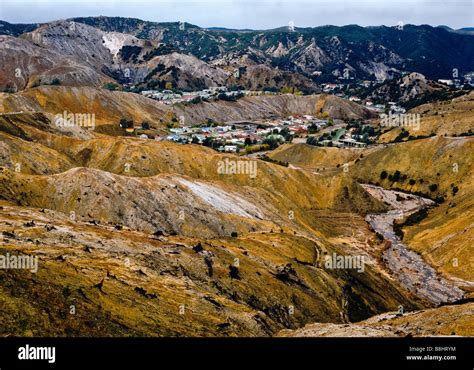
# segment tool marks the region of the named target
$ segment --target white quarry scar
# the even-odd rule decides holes
[[[239,216],[250,218],[264,218],[259,208],[237,195],[225,192],[225,191],[215,186],[194,181],[190,181],[183,179],[178,179],[179,182],[187,187],[198,197],[218,210],[225,213],[238,215]]]

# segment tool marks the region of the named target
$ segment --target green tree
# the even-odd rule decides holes
[[[107,89],[108,90],[113,91],[117,90],[119,86],[117,84],[110,82],[103,84],[103,88]]]
[[[128,128],[133,128],[134,126],[133,120],[131,119],[122,118],[119,123],[120,127],[125,129]]]

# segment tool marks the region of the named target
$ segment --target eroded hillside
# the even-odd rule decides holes
[[[24,116],[16,122],[12,117],[2,123],[3,144],[7,153],[15,153],[14,160],[2,156],[0,225],[3,236],[2,249],[4,253],[39,256],[38,274],[26,271],[2,272],[2,303],[12,319],[1,326],[5,335],[219,335],[271,336],[283,328],[297,328],[312,322],[340,322],[361,320],[378,313],[396,309],[400,305],[412,310],[427,304],[402,288],[383,271],[378,254],[382,244],[357,215],[350,213],[354,198],[372,211],[385,209],[347,176],[322,177],[258,160],[256,177],[221,175],[216,170],[219,161],[236,160],[236,156],[218,154],[205,148],[127,138],[102,137],[81,139],[62,135],[50,126],[43,115]],[[364,271],[325,268],[323,256],[362,254],[368,259]],[[33,161],[40,153],[45,166],[15,166]],[[364,235],[354,235],[350,225],[362,224]],[[29,145],[32,152],[19,150]],[[48,162],[57,163],[57,167],[46,166]]]
[[[333,173],[344,173],[343,165],[347,163],[347,175],[353,177],[357,182],[377,184],[389,189],[399,189],[406,192],[420,194],[437,201],[437,206],[432,208],[416,223],[401,226],[404,241],[438,269],[456,280],[470,292],[472,291],[473,271],[472,249],[473,231],[472,227],[473,209],[473,155],[474,138],[466,137],[450,137],[437,136],[399,144],[381,145],[364,150],[343,150],[315,147],[303,144],[283,147],[272,154],[275,159],[286,161],[307,169]],[[297,156],[294,152],[306,154]]]
[[[299,97],[289,95],[243,98],[236,102],[201,103],[191,106],[164,107],[136,94],[98,90],[91,88],[41,87],[2,97],[3,112],[26,112],[0,115],[0,225],[3,253],[39,256],[38,274],[25,271],[0,271],[2,283],[0,298],[11,320],[2,325],[4,335],[116,336],[129,335],[160,336],[272,336],[284,329],[298,329],[315,322],[340,330],[343,325],[402,308],[408,312],[434,306],[432,302],[405,289],[387,268],[383,256],[388,245],[363,218],[369,213],[387,212],[389,205],[372,197],[359,183],[375,183],[387,188],[419,193],[439,201],[440,205],[429,210],[426,218],[417,224],[402,226],[403,241],[467,293],[471,292],[472,146],[471,138],[436,137],[392,145],[378,145],[362,150],[313,147],[305,144],[283,145],[269,156],[292,165],[287,167],[259,159],[217,152],[206,147],[101,134],[99,130],[58,127],[50,120],[59,109],[94,111],[99,115],[98,126],[115,125],[124,114],[164,127],[163,117],[171,110],[195,123],[206,118],[243,120],[297,112],[315,114],[326,112],[337,119],[370,118],[372,113],[359,105],[326,95]],[[325,262],[334,255],[364,258],[364,269],[326,267]],[[220,165],[237,161],[249,171],[238,174],[219,172]],[[445,333],[453,328],[451,321],[436,332],[431,323],[417,336],[432,332]],[[382,330],[380,334],[410,335],[410,331]],[[472,333],[468,325],[461,334]],[[377,333],[370,323],[369,334]]]

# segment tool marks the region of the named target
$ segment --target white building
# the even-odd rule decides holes
[[[237,152],[237,146],[235,145],[225,145],[224,148],[224,152],[228,152],[235,153]]]
[[[362,142],[359,142],[354,139],[350,138],[345,138],[347,139],[340,139],[339,141],[346,147],[352,147],[363,148],[367,146],[367,144]]]
[[[453,85],[453,80],[449,79],[438,79],[438,82],[446,85],[451,86]]]

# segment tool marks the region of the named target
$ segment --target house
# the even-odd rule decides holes
[[[294,126],[294,127],[289,128],[290,132],[297,134],[303,134],[307,132],[307,129],[305,127],[301,126]]]
[[[224,152],[228,152],[235,153],[237,152],[237,145],[225,145],[224,148]]]
[[[217,132],[227,132],[232,130],[232,126],[217,126],[216,129]]]
[[[182,101],[187,102],[193,102],[195,99],[197,102],[197,97],[195,95],[187,94],[188,95],[183,95],[182,97]]]
[[[405,113],[406,110],[403,108],[397,105],[393,105],[395,106],[391,106],[390,110],[394,113]]]
[[[194,134],[193,133],[192,138],[196,138],[198,140],[199,144],[202,144],[205,138],[205,136],[204,135]]]
[[[378,104],[374,105],[374,108],[379,111],[384,111],[385,107],[385,105],[381,104]]]
[[[182,128],[171,128],[170,131],[171,132],[175,134],[181,134],[185,132],[186,131]]]
[[[230,139],[230,142],[234,145],[238,144],[242,144],[242,145],[244,144],[244,140],[242,137],[241,139],[237,138],[234,138]]]
[[[320,141],[319,140],[319,145],[327,147],[329,146],[336,147],[341,147],[344,145],[340,142],[338,141],[326,140],[328,139]]]
[[[176,135],[170,135],[165,138],[169,141],[179,142],[181,140],[180,136]]]
[[[342,139],[338,140],[343,144],[344,147],[350,147],[363,148],[367,147],[367,144],[362,142],[359,142],[354,139],[350,138],[344,138],[346,139]]]
[[[453,85],[453,80],[449,79],[438,79],[438,82],[449,86]]]
[[[318,119],[313,119],[311,122],[312,124],[317,126],[318,127],[322,127],[327,125],[328,124],[328,120]]]
[[[212,93],[221,92],[227,92],[227,87],[223,86],[216,86],[214,87],[210,87],[210,91],[214,92]]]

